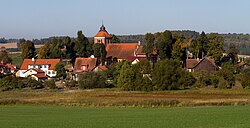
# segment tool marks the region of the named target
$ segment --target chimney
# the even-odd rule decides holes
[[[33,63],[35,60],[35,58],[32,58]]]

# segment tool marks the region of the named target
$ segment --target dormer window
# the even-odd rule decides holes
[[[82,65],[81,68],[82,71],[87,71],[88,69],[88,65]]]

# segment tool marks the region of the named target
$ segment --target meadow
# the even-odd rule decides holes
[[[228,90],[212,89],[187,90],[167,91],[147,92],[125,91],[121,91],[118,89],[112,88],[114,89],[102,89],[80,90],[56,90],[52,90],[40,89],[36,90],[28,89],[5,91],[0,92],[0,105],[25,104],[46,105],[69,106],[94,107],[157,107],[182,107],[205,106],[241,106],[250,105],[250,91],[246,89],[232,89]]]
[[[206,107],[187,107],[177,108],[179,107],[171,108],[122,108],[112,107],[104,108],[100,107],[96,108],[76,107],[50,106],[24,105],[0,105],[0,127],[7,128],[67,128],[71,127],[74,128],[126,128],[167,128],[165,127],[174,128],[239,128],[250,127],[249,119],[250,117],[250,106],[240,106]]]

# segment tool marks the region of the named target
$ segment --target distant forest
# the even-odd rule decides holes
[[[229,49],[229,45],[232,43],[235,44],[238,50],[238,54],[249,55],[250,55],[250,35],[248,34],[243,34],[230,33],[226,34],[219,34],[223,36],[225,40],[224,45],[225,53]],[[135,43],[139,41],[144,42],[144,35],[117,35],[117,36],[120,40],[121,43]],[[192,31],[186,30],[182,30],[184,31],[170,31],[175,35],[189,37],[190,39],[195,38],[199,35],[199,32]],[[48,37],[50,38],[36,39],[31,40],[36,44],[44,44],[42,43],[47,42],[51,43],[53,38],[54,37]],[[0,38],[0,43],[8,43],[15,42],[19,43],[21,39],[10,39]],[[93,37],[88,37],[89,41],[91,42],[93,41]],[[66,37],[61,37],[59,38],[63,39]]]

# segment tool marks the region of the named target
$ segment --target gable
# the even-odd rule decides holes
[[[91,71],[96,67],[97,63],[97,58],[76,58],[74,68],[74,72],[80,72],[87,71]]]
[[[214,60],[209,60],[205,58],[203,59],[194,67],[194,71],[202,70],[211,71],[216,71],[218,68],[213,61]]]

